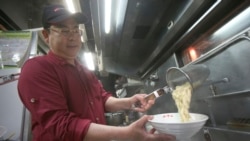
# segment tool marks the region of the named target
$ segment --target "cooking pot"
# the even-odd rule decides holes
[[[116,112],[114,113],[105,113],[105,116],[107,124],[110,125],[116,126],[123,125],[123,124],[125,120],[125,114],[122,112]]]

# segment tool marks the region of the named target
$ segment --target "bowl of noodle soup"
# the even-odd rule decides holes
[[[159,133],[165,133],[175,135],[177,140],[183,140],[188,139],[195,135],[196,133],[200,131],[200,130],[204,125],[208,119],[208,116],[203,114],[193,113],[189,113],[190,117],[190,118],[188,121],[184,122],[182,120],[179,113],[164,113],[162,114],[157,114],[156,116],[155,114],[153,119],[148,121]]]
[[[189,113],[189,109],[191,100],[192,92],[192,88],[191,84],[188,82],[178,86],[176,86],[172,93],[172,96],[175,102],[176,108],[177,106],[178,112],[176,113],[166,113],[154,115],[154,117],[151,121],[150,119],[149,122],[159,133],[164,133],[171,134],[176,136],[177,141],[187,141],[198,132],[200,131],[200,130],[204,125],[208,119],[208,116],[203,114],[193,113]]]

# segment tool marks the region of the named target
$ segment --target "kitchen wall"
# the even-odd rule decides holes
[[[233,141],[237,140],[244,141],[248,141],[250,137],[250,109],[249,111],[250,103],[250,61],[250,22],[245,20],[250,17],[250,9],[248,8],[237,17],[228,22],[226,25],[220,28],[220,37],[217,32],[203,40],[214,43],[213,50],[204,55],[199,59],[190,64],[199,64],[199,63],[207,65],[210,71],[210,74],[205,83],[194,91],[191,102],[190,112],[205,114],[209,116],[209,119],[204,127],[197,135],[192,138],[192,141]],[[145,80],[146,84],[155,84],[154,86],[150,85],[146,86],[146,92],[149,93],[166,85],[166,71],[169,67],[182,65],[177,63],[179,59],[174,53],[156,72],[158,75],[159,79],[154,81],[149,79]],[[169,94],[161,97],[156,100],[156,104],[148,111],[148,114],[155,114],[171,112],[177,112],[177,109],[171,95]],[[230,82],[221,81],[226,77]],[[204,138],[204,133],[210,137],[208,138]]]

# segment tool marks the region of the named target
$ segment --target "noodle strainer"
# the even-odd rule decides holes
[[[206,80],[210,73],[210,72],[207,66],[203,64],[197,64],[195,65],[191,65],[185,66],[181,68],[176,67],[172,67],[167,70],[166,76],[167,86],[164,87],[160,89],[158,89],[153,92],[149,94],[144,98],[147,100],[154,99],[164,94],[171,93],[176,89],[176,86],[181,86],[188,82],[191,86],[191,93],[193,93],[193,90],[199,86]],[[139,107],[142,105],[138,102],[131,106],[134,107]]]
[[[173,67],[168,69],[166,75],[166,80],[169,88],[171,92],[172,91],[177,87],[175,86],[180,86],[188,82],[192,87],[192,93],[194,89],[198,87],[206,80],[210,73],[210,72],[207,66],[203,64],[196,64],[194,65],[190,65],[182,67],[183,68]],[[165,89],[166,91],[166,88]]]

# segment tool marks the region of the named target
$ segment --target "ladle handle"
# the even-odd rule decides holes
[[[146,100],[146,101],[155,99],[160,96],[158,94],[158,97],[156,93],[156,96],[154,93],[150,93],[152,94],[149,94],[143,98]],[[137,101],[134,105],[133,107],[141,107],[141,105],[140,101]]]
[[[145,97],[144,98],[146,101],[151,100],[153,100],[163,95],[163,94],[167,94],[167,93],[171,92],[171,88],[170,88],[167,86],[164,87],[159,89],[158,89],[149,94]],[[134,107],[141,107],[141,104],[138,100],[134,105]]]
[[[156,99],[155,95],[152,93],[150,94],[149,94],[145,97],[144,98],[146,101]],[[137,101],[132,107],[132,108],[141,107],[141,105],[140,101]]]

